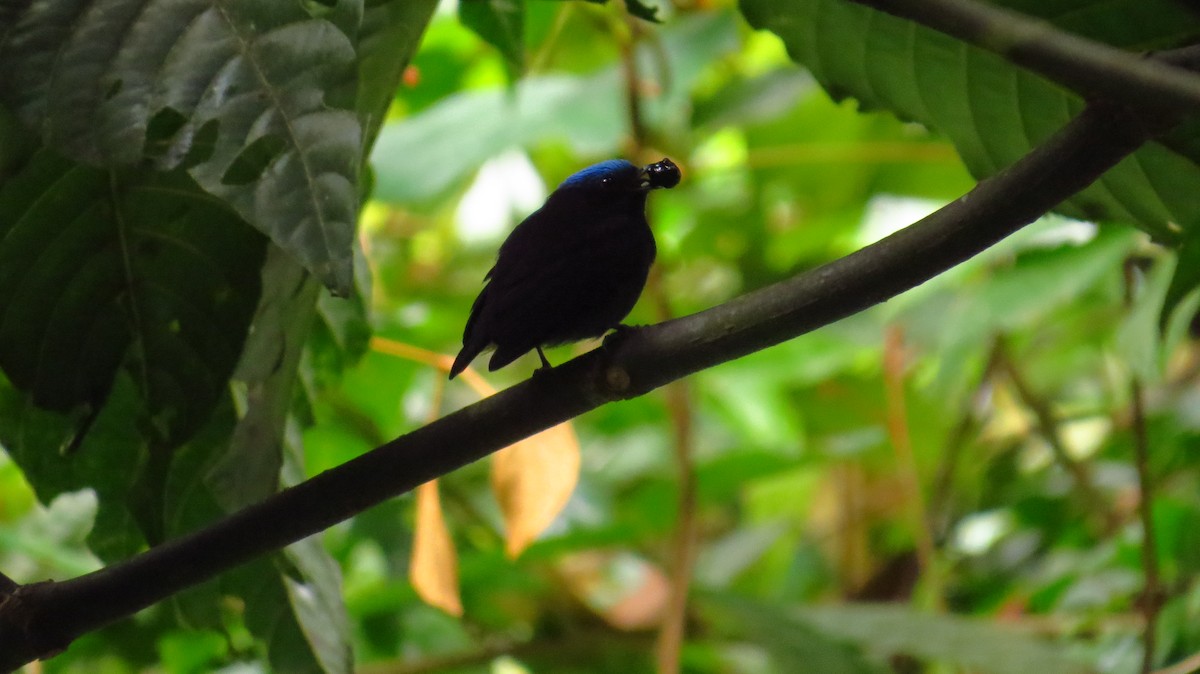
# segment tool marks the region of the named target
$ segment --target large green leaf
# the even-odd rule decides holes
[[[185,173],[136,170],[114,172],[80,166],[42,149],[0,186],[0,367],[19,389],[31,392],[34,403],[50,409],[101,408],[119,367],[127,368],[147,404],[155,443],[169,445],[180,441],[206,421],[238,358],[258,293],[263,239],[234,213],[201,191]]]
[[[1016,160],[1069,120],[1083,106],[1082,98],[991,54],[916,24],[842,0],[815,0],[800,2],[741,0],[742,10],[754,26],[771,30],[783,38],[791,57],[808,68],[834,97],[856,97],[865,108],[888,108],[904,119],[916,120],[950,137],[973,175],[987,177]],[[1191,157],[1180,156],[1161,144],[1151,142],[1059,208],[1064,214],[1090,219],[1123,221],[1135,224],[1163,241],[1177,241],[1179,228],[1189,233],[1200,227],[1200,170]],[[1172,0],[1010,0],[1000,3],[1047,18],[1067,30],[1132,49],[1157,48],[1193,41],[1200,33],[1200,17]]]
[[[525,67],[525,33],[524,29],[525,13],[523,0],[465,0],[459,3],[458,14],[461,21],[481,37],[500,51],[511,74],[517,75],[523,72]]]
[[[352,40],[339,26],[356,29],[362,14],[361,0],[346,0],[336,3],[223,2],[219,0],[107,0],[99,3],[6,1],[0,15],[11,17],[0,43],[0,96],[27,124],[37,127],[48,146],[89,164],[113,167],[133,165],[149,158],[165,169],[183,164],[204,190],[221,198],[336,291],[349,293],[352,275],[351,245],[357,213],[361,136],[358,118],[337,93],[354,81],[355,50]]]

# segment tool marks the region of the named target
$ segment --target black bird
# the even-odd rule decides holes
[[[646,197],[651,188],[672,188],[680,182],[680,170],[672,161],[665,159],[642,168],[623,160],[607,160],[584,169],[567,178],[549,197],[544,205],[519,224],[501,246],[496,263],[484,278],[487,283],[474,303],[464,331],[463,346],[450,371],[451,380],[487,347],[495,347],[488,370],[499,369],[531,350],[536,350],[545,368],[550,366],[540,348],[598,336],[619,325],[632,309],[640,295],[657,250],[645,214]]]

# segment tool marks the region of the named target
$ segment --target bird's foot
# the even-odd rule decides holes
[[[533,371],[532,378],[537,379],[550,373],[553,368],[552,364],[548,360],[540,347],[535,347],[538,355],[541,362],[541,366]]]
[[[618,324],[604,339],[602,343],[602,348],[609,348],[614,347],[623,340],[636,333],[644,329],[647,326],[639,325],[632,325]]]

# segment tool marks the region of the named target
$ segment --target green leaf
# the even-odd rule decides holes
[[[640,0],[625,0],[627,9],[631,15],[644,20],[657,23],[661,21],[657,15],[658,9]]]
[[[358,208],[357,188],[362,133],[354,111],[340,107],[332,94],[354,80],[355,50],[352,42],[331,20],[310,18],[299,3],[169,2],[165,0],[113,0],[103,4],[103,11],[90,11],[92,6],[58,0],[23,5],[0,43],[0,96],[26,123],[37,128],[47,145],[77,160],[109,167],[129,166],[151,159],[165,169],[183,164],[205,190],[222,199],[337,292],[349,293],[352,273],[351,245]],[[344,22],[363,11],[357,0],[343,0],[332,9],[314,2],[313,9]]]
[[[406,66],[416,51],[422,35],[437,5],[437,0],[367,0],[359,33],[358,50],[359,72],[357,110],[363,129],[363,147],[369,149],[373,145]]]
[[[461,0],[458,6],[459,20],[487,42],[499,50],[503,56],[513,79],[523,73],[525,68],[524,21],[524,0]]]
[[[626,8],[630,15],[652,22],[659,23],[660,19],[657,16],[657,8],[647,4],[641,0],[624,0]],[[584,0],[596,4],[606,4],[608,0]]]
[[[128,368],[145,401],[159,440],[169,445],[179,442],[205,422],[236,363],[257,295],[263,240],[237,216],[197,188],[183,172],[128,171],[115,173],[77,165],[41,150],[0,187],[0,365],[14,385],[31,393],[35,404],[54,410],[100,409],[119,368]]]
[[[702,612],[715,622],[722,633],[729,634],[763,647],[773,656],[778,671],[795,672],[820,672],[824,674],[882,674],[888,670],[865,659],[857,649],[840,640],[832,639],[778,606],[731,595],[707,593],[697,599]]]
[[[263,268],[263,294],[234,379],[235,385],[240,394],[242,410],[226,449],[217,452],[203,480],[216,500],[227,512],[235,512],[278,491],[282,456],[284,427],[292,401],[298,366],[313,317],[319,287],[304,270],[278,248],[271,247]]]
[[[857,604],[803,608],[789,613],[793,619],[831,636],[859,644],[865,649],[880,655],[906,654],[926,660],[950,663],[969,670],[994,674],[1026,674],[1030,672],[1054,672],[1058,674],[1084,674],[1093,670],[1065,655],[1061,646],[1005,626],[957,616],[924,613],[902,605]]]
[[[1176,258],[1164,255],[1145,276],[1137,275],[1135,281],[1136,293],[1130,309],[1119,326],[1116,338],[1117,351],[1131,371],[1144,383],[1161,382],[1165,369],[1165,357],[1171,352],[1165,349],[1165,328],[1159,319],[1164,313],[1164,299],[1176,275]]]
[[[0,525],[0,555],[5,573],[22,581],[35,581],[47,578],[73,577],[97,570],[100,565],[96,558],[86,547],[85,542],[94,525],[98,506],[96,494],[91,489],[59,494],[44,507],[36,508],[14,526]]]
[[[657,16],[657,8],[647,4],[641,0],[624,0],[626,8],[630,15],[652,22],[659,23],[660,19]],[[585,0],[597,4],[605,4],[608,0]]]
[[[1200,286],[1200,237],[1191,237],[1184,242],[1177,252],[1178,259],[1159,314],[1159,323],[1160,329],[1165,329],[1175,312],[1189,295],[1193,294]]]
[[[144,414],[138,393],[128,376],[122,375],[117,380],[103,407],[85,435],[79,436],[78,421],[64,414],[43,410],[32,404],[29,395],[16,390],[5,380],[0,387],[0,444],[21,470],[43,504],[51,504],[61,495],[83,489],[93,489],[97,497],[97,511],[88,541],[89,549],[104,561],[123,559],[144,547],[146,539],[137,523],[138,518],[131,497],[149,453],[146,443],[129,420]],[[75,443],[79,446],[72,452],[63,451]]]
[[[1082,99],[991,54],[905,20],[840,0],[819,0],[801,3],[779,3],[766,0],[743,0],[741,6],[751,25],[771,30],[782,37],[792,58],[809,68],[834,98],[855,97],[866,108],[887,108],[903,119],[919,121],[951,138],[971,173],[980,178],[991,175],[1022,156],[1064,124],[1083,107]],[[1160,144],[1150,142],[1058,209],[1069,216],[1093,220],[1115,220],[1133,223],[1163,241],[1177,241],[1180,229],[1189,234],[1200,224],[1200,166]],[[1072,31],[1099,39],[1120,37],[1124,47],[1164,46],[1200,32],[1200,18],[1170,0],[1132,0],[1104,1],[1050,0],[1038,3],[1020,2],[1021,9],[1038,13]]]

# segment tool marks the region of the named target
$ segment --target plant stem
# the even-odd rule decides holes
[[[1135,460],[1138,475],[1140,496],[1138,508],[1143,532],[1141,555],[1144,574],[1144,586],[1142,604],[1144,619],[1142,673],[1149,674],[1153,670],[1155,655],[1157,622],[1161,603],[1161,585],[1158,572],[1157,537],[1153,519],[1153,482],[1149,466],[1149,447],[1146,429],[1143,386],[1136,375],[1131,377],[1130,390],[1132,405],[1132,428],[1134,440]]]
[[[1130,377],[1129,387],[1131,402],[1131,427],[1134,449],[1134,460],[1138,477],[1139,493],[1138,512],[1142,529],[1141,558],[1144,576],[1144,586],[1141,607],[1144,619],[1141,674],[1149,674],[1153,671],[1155,658],[1157,623],[1162,600],[1162,592],[1157,551],[1157,535],[1153,517],[1153,480],[1150,467],[1150,452],[1144,403],[1144,390],[1139,374],[1133,373]],[[1136,267],[1128,260],[1124,267],[1124,299],[1127,311],[1131,311],[1135,295]]]
[[[943,605],[943,597],[928,507],[922,492],[919,473],[916,463],[907,416],[905,388],[904,339],[902,329],[894,324],[886,328],[884,347],[884,376],[887,425],[888,434],[894,449],[897,466],[907,495],[920,573],[924,579],[926,588],[934,606],[941,609]]]

